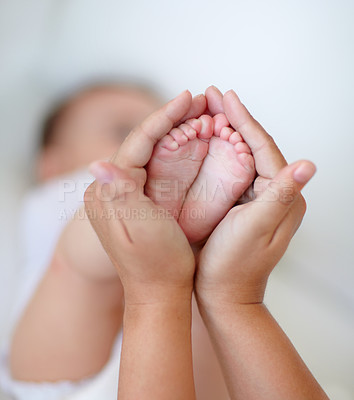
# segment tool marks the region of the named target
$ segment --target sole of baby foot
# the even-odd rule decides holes
[[[211,117],[204,115],[197,119],[192,119],[174,129],[167,135],[158,142],[154,149],[151,159],[146,167],[148,177],[145,187],[145,194],[157,204],[163,206],[172,215],[177,219],[179,218],[184,200],[185,200],[187,193],[197,176],[201,167],[202,163],[208,152],[208,142],[213,133],[213,121]]]
[[[198,175],[187,195],[179,221],[181,227],[191,243],[197,243],[205,240],[254,180],[255,174],[254,158],[249,147],[243,140],[240,133],[234,131],[222,117],[216,116],[214,133],[209,142],[208,153],[204,160]]]

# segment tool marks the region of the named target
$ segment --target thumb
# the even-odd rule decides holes
[[[140,195],[143,194],[143,189],[140,180],[135,179],[129,172],[118,167],[113,163],[101,161],[97,161],[90,164],[89,170],[96,179],[95,185],[96,195],[99,200],[104,201],[110,201],[117,200],[130,201],[139,199]]]
[[[271,181],[263,192],[257,195],[253,205],[254,208],[253,213],[257,214],[258,218],[255,216],[254,220],[258,220],[257,224],[257,228],[261,232],[269,232],[275,229],[279,224],[297,199],[302,189],[306,185],[316,172],[316,167],[311,161],[302,160],[289,165],[280,170],[278,174]]]

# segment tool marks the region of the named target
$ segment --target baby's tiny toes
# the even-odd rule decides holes
[[[252,172],[253,178],[252,176],[252,180],[254,178],[255,170],[255,165],[254,158],[251,154],[244,152],[237,154],[237,158],[241,165],[250,172]]]
[[[241,142],[243,142],[244,143],[242,138],[239,132],[235,131],[230,135],[229,140],[229,142],[233,145],[235,145]]]
[[[169,133],[177,143],[181,146],[182,146],[188,142],[188,138],[181,129],[177,128],[173,128]]]
[[[204,139],[208,139],[213,135],[214,127],[214,123],[213,118],[208,115],[203,115],[199,117],[199,119],[202,124],[201,129],[199,135],[200,138]]]
[[[230,137],[234,132],[234,130],[230,127],[223,127],[220,132],[220,139],[227,141],[228,141]]]
[[[197,131],[191,126],[186,123],[179,125],[179,129],[181,129],[184,133],[186,137],[188,137],[189,140],[193,140],[195,139],[197,135]]]
[[[167,150],[174,151],[178,149],[179,147],[179,145],[170,134],[168,134],[162,138],[158,144],[160,146],[167,149]]]
[[[244,142],[243,141],[241,142],[236,143],[235,148],[235,149],[238,154],[243,153],[251,154],[251,150],[248,145]]]

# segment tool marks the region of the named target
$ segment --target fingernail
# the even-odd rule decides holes
[[[293,176],[294,180],[301,184],[305,184],[306,183],[312,178],[316,171],[316,168],[314,164],[310,163],[303,163],[294,171]]]
[[[95,177],[98,182],[103,183],[110,183],[112,182],[114,178],[112,172],[107,169],[101,162],[97,161],[90,164],[89,169],[90,173]]]

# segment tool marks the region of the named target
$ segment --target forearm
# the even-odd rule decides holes
[[[118,400],[124,400],[136,399],[143,400],[168,400],[180,399],[189,400],[195,399],[193,376],[191,340],[191,293],[178,299],[171,295],[166,301],[161,303],[126,305],[124,314],[123,333],[123,342],[120,371]]]
[[[119,280],[104,282],[99,282],[87,279],[60,259],[56,253],[47,272],[27,307],[14,332],[10,357],[12,375],[18,380],[35,381],[80,380],[98,372],[108,360],[114,340],[121,326],[123,310],[123,294],[121,285]]]
[[[201,312],[207,326],[220,360],[231,397],[238,400],[245,399],[279,400],[324,399],[328,398],[308,369],[285,334],[263,304],[238,305],[234,304],[219,306],[212,306],[207,310],[201,306]]]
[[[119,279],[117,273],[91,225],[83,208],[80,208],[75,214],[72,220],[66,226],[59,239],[57,247],[57,251],[65,261],[69,267],[74,269],[83,275],[91,279],[100,280],[104,280]]]

